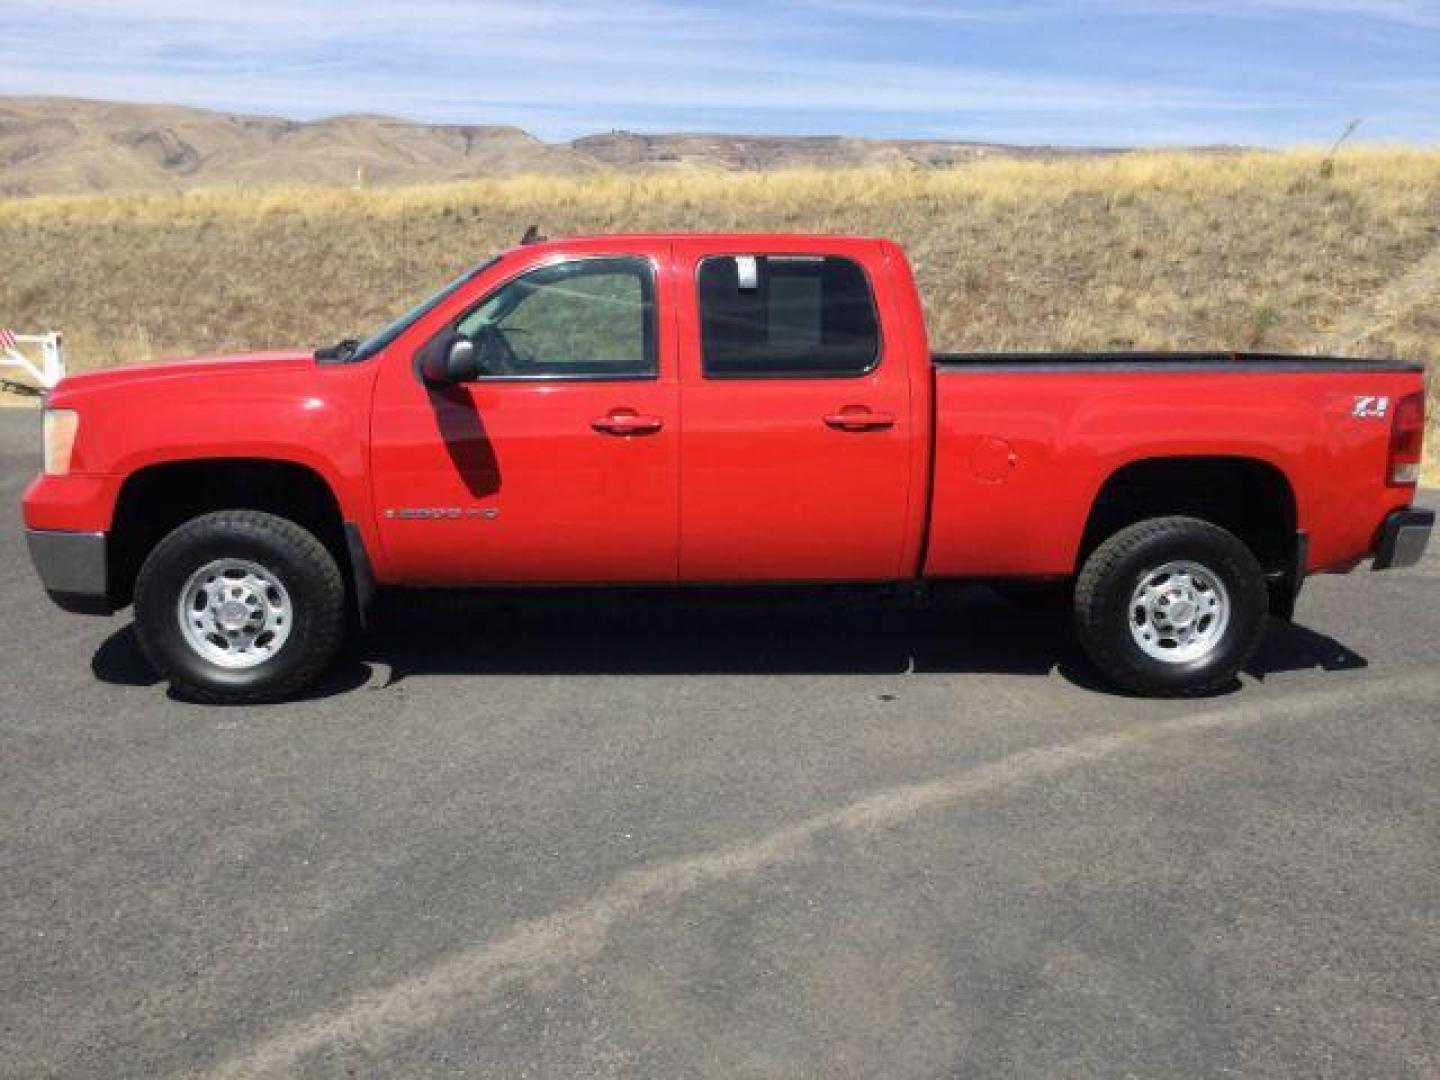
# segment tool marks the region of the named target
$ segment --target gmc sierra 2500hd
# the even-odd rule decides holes
[[[1287,618],[1307,574],[1411,565],[1427,545],[1434,514],[1412,507],[1425,421],[1422,369],[1407,363],[1241,354],[931,355],[914,278],[901,250],[888,240],[783,235],[654,235],[531,242],[482,263],[372,337],[319,350],[130,367],[68,377],[47,398],[43,471],[23,498],[30,551],[47,590],[66,609],[109,613],[131,602],[143,651],[180,692],[209,701],[259,701],[295,694],[322,672],[378,586],[888,582],[969,579],[1072,586],[1076,633],[1094,664],[1120,686],[1145,694],[1202,694],[1230,683],[1258,645],[1269,612]]]

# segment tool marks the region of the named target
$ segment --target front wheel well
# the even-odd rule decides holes
[[[118,498],[110,535],[110,601],[117,607],[129,603],[140,566],[159,541],[184,522],[216,510],[259,510],[289,519],[316,536],[331,552],[349,582],[353,579],[342,514],[331,487],[317,471],[295,462],[263,459],[213,459],[167,463],[143,468],[126,479]]]
[[[1093,503],[1078,554],[1077,569],[1108,537],[1144,519],[1181,515],[1206,521],[1229,531],[1248,546],[1269,576],[1302,576],[1304,567],[1297,567],[1297,511],[1293,489],[1284,473],[1272,464],[1257,459],[1234,457],[1178,457],[1145,459],[1123,466],[1108,478]]]

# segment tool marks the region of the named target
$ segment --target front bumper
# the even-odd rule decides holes
[[[1394,511],[1388,515],[1382,527],[1373,567],[1376,571],[1405,568],[1417,564],[1424,556],[1435,521],[1435,511],[1411,507]]]
[[[114,609],[109,600],[107,538],[104,532],[26,529],[26,538],[31,559],[50,598],[64,610],[85,614],[110,614]]]

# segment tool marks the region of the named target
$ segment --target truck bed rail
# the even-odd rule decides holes
[[[1383,359],[1248,352],[1158,352],[1123,351],[1099,352],[932,353],[932,361],[937,370],[963,372],[986,371],[1076,372],[1193,371],[1238,373],[1243,372],[1285,373],[1302,372],[1422,372],[1423,365],[1410,361]]]

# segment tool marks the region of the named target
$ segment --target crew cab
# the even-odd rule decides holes
[[[180,693],[208,701],[261,701],[296,694],[324,670],[379,588],[602,584],[915,583],[970,579],[1069,597],[1080,642],[1097,667],[1120,687],[1147,695],[1205,694],[1230,684],[1260,642],[1269,613],[1288,618],[1307,575],[1414,564],[1427,544],[1434,514],[1413,506],[1426,416],[1422,368],[1401,362],[1241,354],[931,354],[913,272],[899,246],[882,239],[773,235],[644,235],[532,241],[483,262],[371,337],[322,349],[110,369],[64,379],[45,403],[43,472],[23,496],[29,548],[46,590],[67,610],[110,613],[131,603],[143,652]]]

